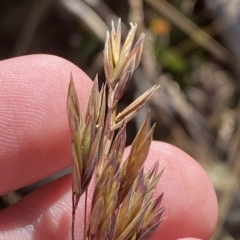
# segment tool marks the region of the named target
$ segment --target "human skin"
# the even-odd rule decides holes
[[[88,76],[75,65],[59,57],[47,55],[31,55],[0,61],[0,191],[0,195],[3,195],[47,177],[71,165],[71,148],[70,133],[67,119],[66,104],[68,86],[71,72],[73,76],[78,93],[81,111],[85,112],[92,83]],[[153,142],[146,164],[148,169],[156,160],[160,160],[160,169],[166,168],[156,190],[157,195],[164,191],[163,205],[167,206],[164,215],[165,219],[154,236],[153,240],[161,239],[168,240],[183,239],[187,240],[194,239],[209,239],[215,227],[217,219],[217,201],[213,187],[206,173],[199,164],[182,150],[163,142]],[[71,176],[67,175],[31,193],[16,204],[0,212],[0,240],[31,239],[62,240],[71,239]],[[77,214],[76,233],[79,237],[83,231],[82,217],[83,205],[81,200]]]

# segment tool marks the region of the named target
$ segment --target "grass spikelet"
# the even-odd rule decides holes
[[[118,111],[118,103],[124,93],[131,82],[132,75],[140,62],[144,41],[144,34],[134,43],[137,25],[131,23],[129,32],[125,41],[121,46],[121,21],[119,19],[116,30],[113,23],[111,33],[107,32],[104,53],[104,65],[106,84],[99,88],[98,77],[95,78],[89,100],[85,118],[82,117],[79,107],[77,95],[72,75],[70,82],[68,94],[67,107],[72,143],[72,197],[73,201],[72,220],[72,239],[75,239],[74,229],[75,225],[75,214],[80,197],[88,190],[88,186],[95,172],[96,176],[95,185],[91,203],[90,218],[87,224],[87,208],[85,204],[84,229],[84,240],[146,240],[151,238],[161,222],[164,209],[161,205],[163,194],[153,200],[153,194],[162,173],[158,171],[159,165],[157,161],[148,172],[144,172],[144,164],[150,148],[155,125],[148,131],[149,113],[148,113],[132,144],[130,152],[125,161],[122,160],[126,141],[126,125],[138,112],[142,108],[159,86],[154,86],[141,95],[120,113]]]

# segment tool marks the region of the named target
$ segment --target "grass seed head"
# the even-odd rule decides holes
[[[125,41],[121,47],[121,20],[119,19],[116,31],[113,23],[111,33],[107,32],[104,54],[104,65],[106,82],[99,91],[98,77],[95,78],[89,99],[85,119],[81,115],[76,92],[72,76],[69,84],[67,107],[72,139],[72,153],[73,209],[73,216],[72,239],[74,239],[74,225],[75,213],[80,196],[86,191],[96,169],[96,182],[92,198],[89,224],[85,227],[84,240],[146,240],[150,239],[161,222],[164,209],[161,205],[163,194],[153,200],[153,194],[162,173],[157,171],[160,163],[156,162],[148,172],[144,173],[144,164],[150,148],[155,125],[148,131],[149,111],[132,144],[130,152],[125,161],[122,160],[126,141],[126,125],[138,112],[142,108],[159,86],[154,86],[141,95],[120,113],[117,108],[120,99],[129,85],[133,74],[140,61],[144,42],[144,33],[133,46],[137,25],[131,23],[129,32]],[[85,213],[85,225],[87,223]]]

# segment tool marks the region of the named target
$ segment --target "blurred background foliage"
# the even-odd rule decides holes
[[[154,139],[168,142],[184,150],[197,160],[209,174],[217,193],[219,201],[219,220],[217,228],[212,239],[221,239],[225,240],[240,239],[240,193],[239,189],[240,167],[240,100],[239,96],[240,78],[240,0],[213,0],[209,1],[199,0],[104,0],[0,0],[0,60],[21,55],[41,53],[53,54],[67,59],[81,68],[92,78],[99,72],[100,78],[104,78],[102,56],[106,30],[110,27],[112,19],[115,23],[120,16],[123,22],[124,37],[129,29],[129,21],[135,22],[139,25],[138,34],[145,31],[146,39],[142,62],[135,74],[133,83],[123,99],[122,106],[131,102],[138,95],[154,84],[160,84],[161,88],[151,99],[149,104],[131,124],[128,130],[129,144],[135,135],[134,129],[139,127],[148,108],[151,107],[151,121],[157,123]],[[1,197],[1,207],[12,204],[36,186],[8,194],[10,195]]]

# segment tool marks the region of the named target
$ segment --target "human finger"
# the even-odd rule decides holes
[[[166,207],[164,214],[165,219],[154,236],[152,240],[162,239],[175,240],[181,238],[190,238],[209,239],[215,227],[217,218],[217,204],[215,192],[210,181],[205,172],[199,164],[184,152],[177,148],[165,143],[153,142],[151,148],[146,164],[146,168],[149,168],[155,161],[159,159],[161,168],[166,167],[156,191],[156,196],[164,192],[163,203]],[[0,215],[0,239],[10,240],[16,238],[17,235],[19,239],[52,239],[65,240],[71,238],[70,230],[71,228],[71,180],[70,176],[66,176],[32,193],[24,199],[12,207],[3,211]],[[82,198],[77,215],[76,232],[76,239],[81,239],[83,231],[83,198]],[[91,187],[90,193],[93,191]]]
[[[0,189],[0,195],[33,183],[52,174],[61,170],[70,165],[71,161],[70,133],[67,120],[66,105],[68,87],[71,71],[74,78],[79,97],[81,112],[85,111],[92,84],[88,76],[76,66],[68,61],[55,56],[45,55],[32,55],[5,60],[0,62],[0,80],[1,84],[0,93],[0,167],[1,171],[0,178]]]

